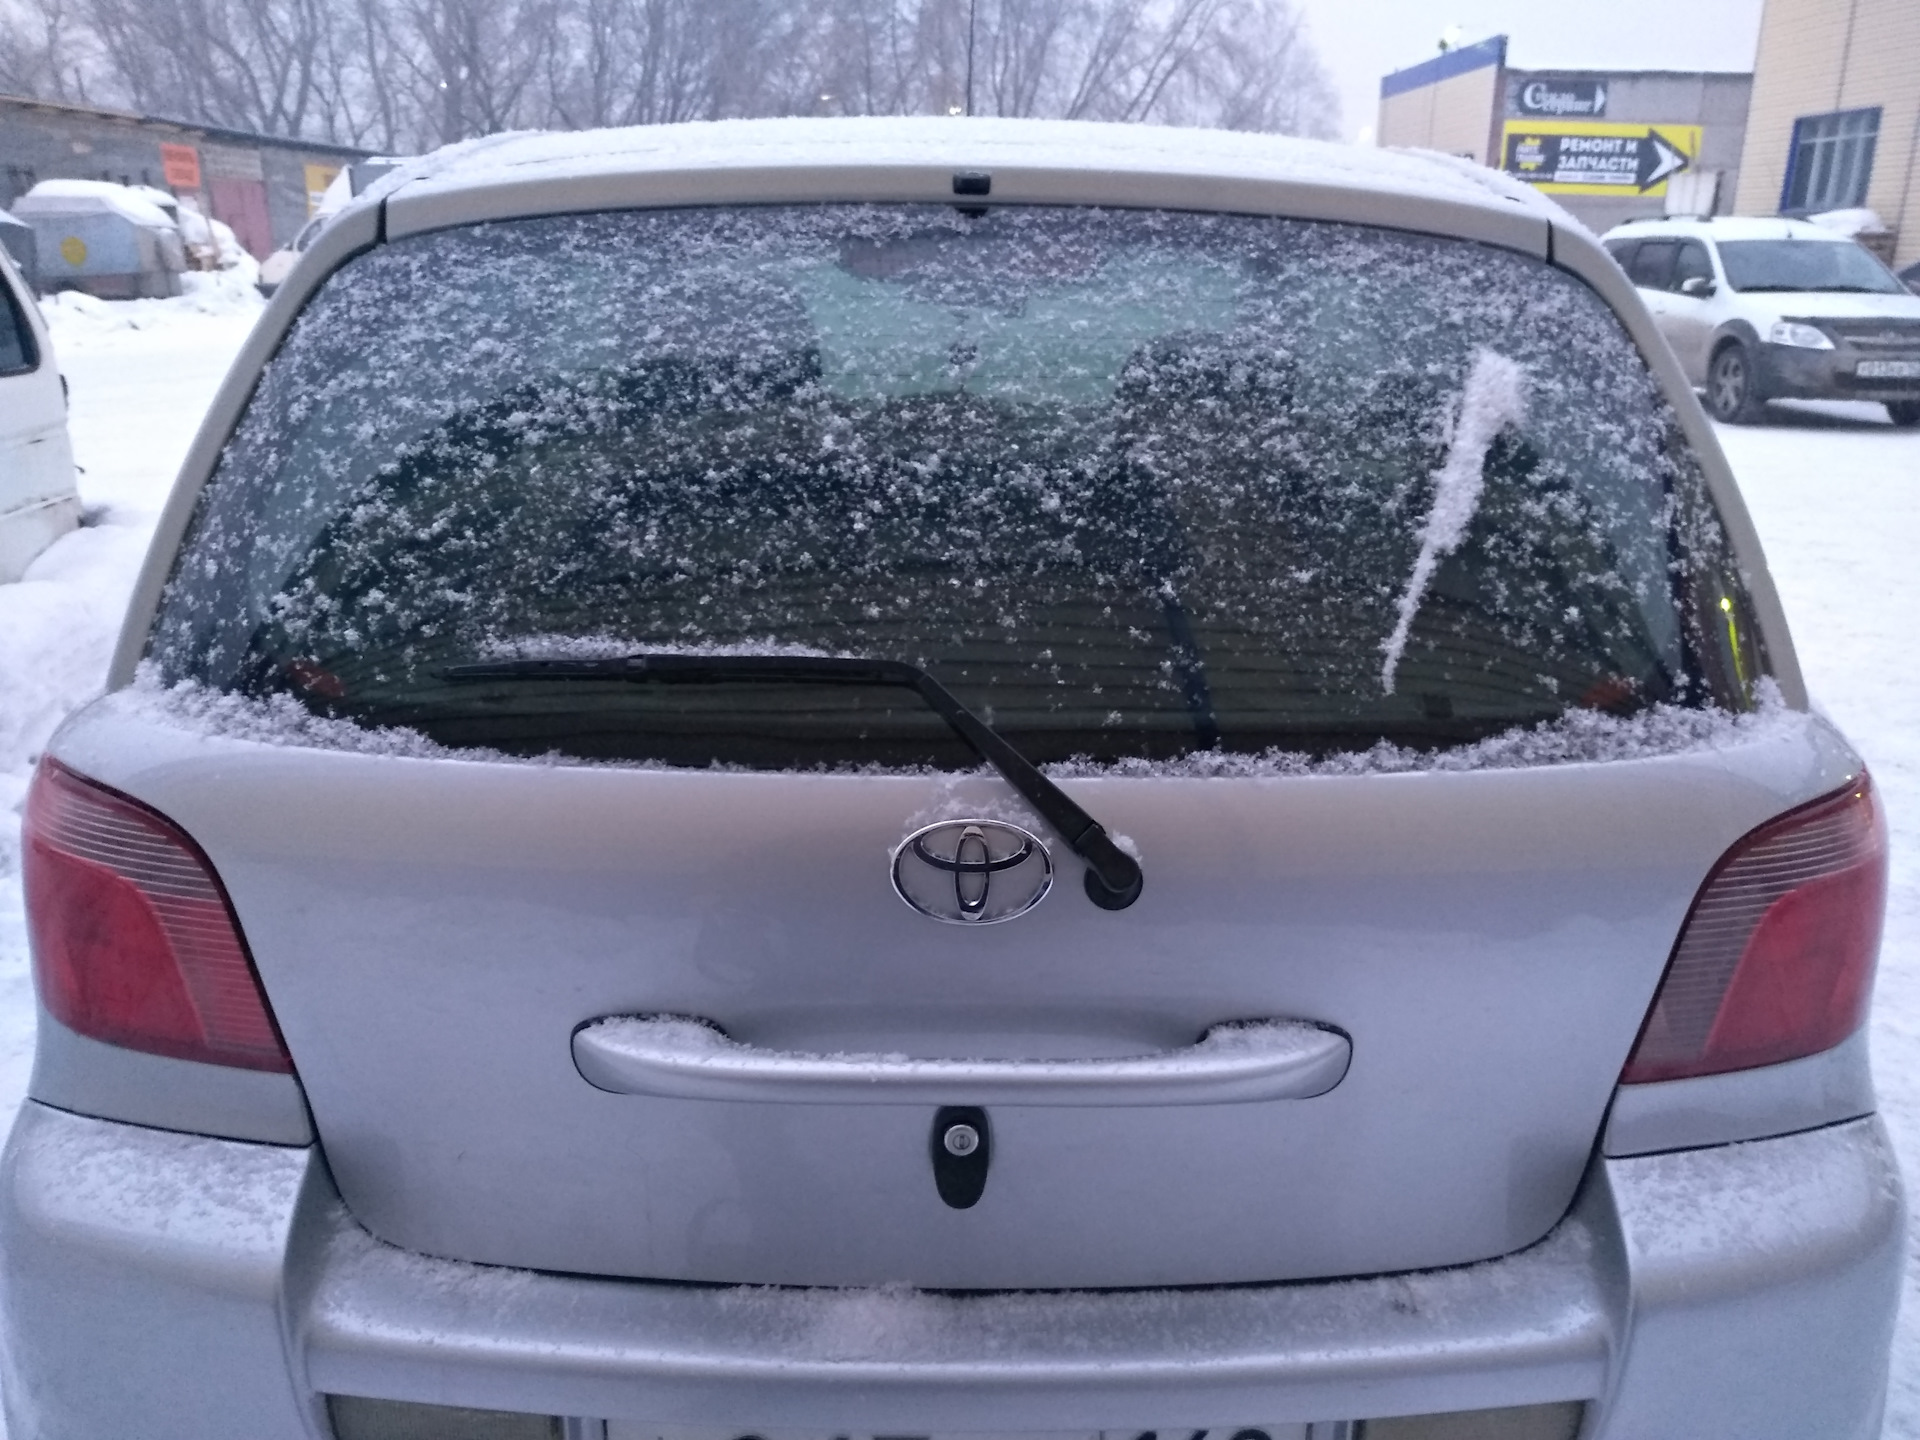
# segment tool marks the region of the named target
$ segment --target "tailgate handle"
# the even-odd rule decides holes
[[[737,1043],[709,1021],[672,1016],[613,1016],[586,1023],[572,1035],[573,1062],[585,1081],[606,1092],[681,1099],[813,1103],[1141,1106],[1236,1103],[1313,1098],[1338,1086],[1348,1068],[1352,1045],[1343,1033],[1318,1025],[1286,1019],[1216,1024],[1194,1046],[1135,1057],[1061,1060],[918,1059],[896,1054],[818,1054],[770,1050]]]

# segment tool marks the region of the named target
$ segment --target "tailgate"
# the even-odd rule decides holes
[[[66,732],[60,757],[172,815],[204,846],[230,890],[347,1204],[381,1238],[433,1254],[540,1269],[702,1281],[955,1287],[1137,1286],[1317,1277],[1470,1262],[1536,1241],[1566,1209],[1688,904],[1716,857],[1753,824],[1841,782],[1849,756],[1822,721],[1777,715],[1720,748],[1659,757],[1519,770],[1238,779],[1111,778],[1068,782],[1075,796],[1140,848],[1148,883],[1137,906],[1108,913],[1078,895],[1078,864],[1030,817],[1065,865],[1053,895],[1012,923],[968,927],[936,923],[903,904],[890,879],[892,849],[918,827],[949,817],[1021,818],[998,777],[716,773],[360,755],[195,736],[109,703]],[[1150,1084],[1093,1099],[915,1084],[888,1095],[887,1078],[916,1060],[1075,1061],[1178,1054],[1222,1022],[1304,1020],[1351,1039],[1345,1077],[1313,1098],[1219,1099]],[[730,1098],[608,1092],[581,1076],[574,1033],[599,1017],[661,1014],[704,1018],[744,1045],[786,1054],[889,1056],[868,1096],[798,1087]],[[929,1146],[940,1108],[977,1105],[988,1113],[992,1160],[978,1205],[955,1209],[938,1194]]]

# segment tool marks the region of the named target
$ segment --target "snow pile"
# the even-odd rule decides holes
[[[207,223],[217,255],[219,267],[223,271],[238,271],[249,288],[258,282],[259,275],[259,263],[240,243],[233,229],[218,219],[209,219]]]
[[[53,337],[56,353],[83,346],[118,332],[160,329],[184,321],[191,324],[204,317],[252,319],[266,304],[256,289],[257,265],[247,256],[247,264],[212,272],[184,272],[180,277],[183,293],[175,297],[114,301],[100,299],[75,290],[63,291],[40,301]]]
[[[105,181],[55,179],[41,181],[13,204],[14,213],[21,217],[69,215],[79,213],[112,213],[144,228],[172,230],[177,228],[171,216],[158,205],[128,187]]]
[[[1810,223],[1852,238],[1868,235],[1886,235],[1889,229],[1880,215],[1874,209],[1863,207],[1852,207],[1818,213],[1808,216]]]
[[[1454,552],[1465,538],[1485,486],[1485,460],[1494,441],[1504,429],[1524,425],[1526,381],[1519,367],[1511,360],[1483,347],[1475,354],[1452,429],[1446,462],[1433,477],[1434,491],[1429,514],[1419,533],[1420,546],[1408,587],[1398,605],[1397,624],[1383,647],[1382,687],[1388,695],[1394,693],[1396,673],[1417,611],[1441,559]]]
[[[125,187],[135,196],[147,202],[163,212],[179,226],[186,209],[178,198],[169,192],[150,185],[143,184]],[[182,225],[183,238],[187,238]]]

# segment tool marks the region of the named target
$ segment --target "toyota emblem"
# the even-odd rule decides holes
[[[892,877],[897,894],[916,911],[939,921],[956,924],[989,924],[1011,919],[1033,908],[1047,895],[1052,883],[1052,864],[1046,847],[1036,836],[1017,826],[984,818],[936,822],[909,835],[893,852]]]

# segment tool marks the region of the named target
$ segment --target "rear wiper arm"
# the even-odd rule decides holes
[[[1127,908],[1139,898],[1144,882],[1139,863],[1116,844],[1106,830],[1004,738],[964,706],[946,688],[920,667],[896,660],[817,656],[708,656],[673,653],[643,653],[607,659],[522,659],[455,665],[441,673],[451,683],[550,679],[563,681],[820,683],[910,688],[1027,801],[1086,864],[1085,890],[1095,904],[1110,911]]]

